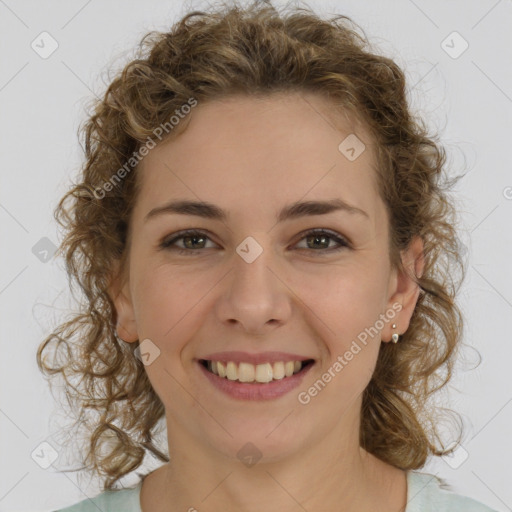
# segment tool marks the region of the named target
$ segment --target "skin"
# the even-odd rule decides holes
[[[327,99],[312,93],[281,93],[263,98],[237,96],[198,105],[189,116],[186,131],[154,148],[139,166],[141,189],[132,215],[128,265],[117,273],[111,292],[118,315],[118,335],[127,342],[149,339],[160,349],[160,355],[145,368],[154,389],[164,404],[171,461],[145,477],[140,495],[143,512],[199,510],[204,511],[291,512],[307,510],[400,511],[406,506],[406,474],[359,448],[359,431],[362,394],[372,376],[381,344],[390,341],[392,332],[406,332],[420,291],[408,274],[392,267],[388,256],[389,224],[385,206],[378,193],[371,140],[364,127],[335,112]],[[277,399],[257,402],[232,399],[214,388],[200,372],[195,358],[225,350],[294,352],[316,360],[300,387]],[[396,303],[403,308],[383,328],[306,406],[296,399],[325,373],[360,334]],[[277,222],[276,213],[284,206],[299,200],[326,200],[338,197],[366,212],[367,216],[340,211]],[[144,222],[147,212],[173,199],[203,200],[217,205],[230,213],[226,221],[166,213]],[[178,231],[191,228],[207,231],[208,239],[189,243],[191,255],[181,255],[171,249],[158,250],[159,243]],[[331,238],[319,247],[302,233],[311,228],[328,229],[350,240],[350,246],[334,252],[337,243]],[[423,267],[421,240],[417,239],[401,255],[406,269],[420,275]],[[337,148],[349,133],[356,133],[367,147],[355,161],[349,161]],[[249,235],[264,249],[250,265],[237,254],[236,247]],[[250,468],[241,463],[236,453],[249,441],[262,453],[262,458]],[[186,250],[183,238],[175,245]]]

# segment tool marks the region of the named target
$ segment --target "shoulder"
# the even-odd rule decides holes
[[[436,475],[414,471],[407,471],[407,484],[408,484],[406,512],[496,512],[496,511],[477,501],[471,498],[457,494],[452,489],[448,483]]]
[[[142,481],[135,487],[118,490],[106,491],[93,498],[83,500],[75,504],[54,512],[98,512],[98,510],[105,512],[141,512],[140,503],[140,492]]]

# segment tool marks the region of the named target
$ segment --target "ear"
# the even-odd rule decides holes
[[[406,332],[409,326],[420,292],[420,286],[414,281],[414,276],[421,277],[424,269],[424,247],[422,237],[416,236],[411,242],[407,248],[400,253],[403,269],[395,269],[390,284],[392,288],[390,290],[391,296],[388,303],[388,308],[392,308],[394,304],[400,304],[402,308],[393,319],[387,322],[382,334],[382,341],[391,341],[392,334],[396,332],[400,335]],[[396,324],[396,328],[392,329],[392,324]]]
[[[116,326],[117,333],[119,338],[124,341],[130,343],[137,341],[138,337],[133,306],[129,286],[129,280],[124,278],[120,269],[120,262],[116,261],[114,265],[114,273],[108,291],[110,297],[115,305],[117,321]]]

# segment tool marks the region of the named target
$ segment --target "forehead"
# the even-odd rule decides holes
[[[266,206],[277,211],[279,205],[303,199],[309,200],[340,197],[362,208],[375,217],[379,213],[375,198],[378,193],[375,176],[373,142],[364,127],[357,119],[337,110],[327,98],[311,93],[279,93],[264,97],[234,96],[197,105],[183,122],[187,127],[176,136],[161,143],[146,156],[137,170],[140,183],[140,193],[137,208],[143,214],[156,205],[174,198],[184,198],[207,201],[235,210],[250,207],[254,210]],[[346,150],[357,150],[355,160],[352,153]]]

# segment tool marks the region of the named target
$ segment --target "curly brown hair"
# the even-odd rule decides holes
[[[155,431],[166,410],[151,385],[142,362],[133,352],[139,344],[120,341],[116,331],[117,315],[109,290],[116,267],[124,273],[130,232],[130,216],[138,194],[137,164],[105,193],[102,188],[155,134],[155,128],[168,122],[171,115],[191,98],[202,103],[234,94],[252,95],[286,91],[316,92],[361,120],[375,141],[379,190],[390,217],[390,254],[394,267],[403,269],[400,254],[417,235],[424,241],[424,266],[421,277],[413,276],[421,291],[408,329],[398,344],[382,343],[372,379],[364,392],[360,428],[360,446],[385,462],[401,469],[420,469],[429,456],[450,453],[456,446],[446,449],[438,433],[438,408],[431,406],[432,394],[449,382],[462,335],[462,315],[454,300],[466,272],[456,228],[456,213],[448,192],[455,180],[446,175],[446,153],[436,136],[430,135],[424,121],[413,116],[408,103],[404,73],[394,61],[374,51],[362,29],[342,14],[325,21],[307,7],[280,12],[268,3],[256,2],[243,8],[235,2],[213,9],[188,13],[167,32],[149,32],[141,41],[138,55],[112,81],[81,129],[85,137],[85,162],[78,179],[57,205],[54,218],[66,231],[58,252],[64,254],[71,284],[75,279],[85,296],[78,313],[55,329],[40,345],[36,356],[39,367],[46,376],[62,375],[68,404],[77,419],[73,426],[84,429],[87,446],[80,467],[104,477],[104,490],[113,489],[115,482],[140,466],[148,452],[166,463],[170,458],[155,445]],[[53,360],[42,356],[53,346]],[[170,138],[180,131],[174,130],[165,136]]]

